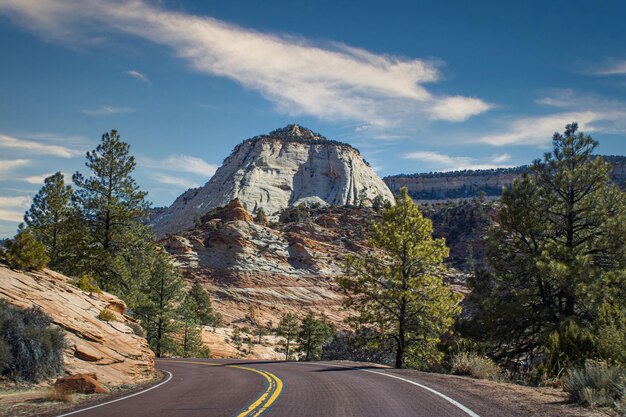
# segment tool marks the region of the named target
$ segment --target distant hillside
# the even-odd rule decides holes
[[[442,200],[458,198],[475,197],[481,190],[488,196],[500,196],[503,187],[508,187],[512,184],[514,179],[521,175],[530,168],[526,165],[521,167],[483,170],[467,170],[447,172],[439,172],[408,174],[402,174],[385,177],[383,180],[394,194],[397,194],[402,187],[407,187],[410,195],[416,200]],[[626,189],[626,156],[601,156],[613,166],[612,178],[622,189]]]

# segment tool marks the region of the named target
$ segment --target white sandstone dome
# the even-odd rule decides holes
[[[196,220],[214,208],[226,205],[236,197],[249,212],[254,213],[261,207],[270,218],[277,218],[281,210],[302,203],[318,203],[322,205],[356,205],[362,201],[370,202],[378,195],[387,200],[393,201],[393,196],[387,186],[361,157],[359,151],[347,144],[329,140],[294,123],[265,135],[250,138],[237,146],[211,179],[202,187],[186,191],[167,209],[154,218],[152,224],[159,237],[192,228]]]

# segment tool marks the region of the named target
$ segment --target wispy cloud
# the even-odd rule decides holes
[[[23,177],[22,180],[30,184],[39,185],[43,184],[45,179],[55,174],[53,173],[55,172],[51,172],[42,174]],[[66,184],[71,183],[72,179],[71,180],[72,175],[68,173],[63,173],[64,179]]]
[[[125,73],[132,77],[140,80],[146,83],[148,83],[150,82],[146,75],[143,74],[138,71],[134,70],[129,70]]]
[[[407,159],[424,162],[428,169],[440,171],[448,171],[472,169],[489,169],[511,167],[511,164],[505,164],[505,162],[510,161],[511,157],[509,154],[497,154],[484,158],[478,158],[463,156],[451,156],[437,152],[427,151],[418,151],[408,153],[402,156],[403,159]]]
[[[197,183],[184,179],[184,178],[167,175],[161,174],[155,174],[152,178],[156,181],[162,184],[171,185],[182,189],[195,188],[199,186]]]
[[[380,126],[389,126],[421,120],[462,121],[491,109],[491,104],[479,98],[434,93],[425,88],[426,84],[440,81],[442,77],[437,64],[430,61],[378,54],[339,43],[320,44],[296,37],[258,32],[211,18],[170,11],[140,0],[130,2],[95,0],[4,0],[0,6],[0,11],[11,16],[15,21],[46,37],[67,42],[76,42],[76,33],[85,34],[88,39],[95,27],[128,33],[168,47],[197,71],[234,80],[246,87],[257,91],[273,103],[279,111],[294,115],[312,115],[325,120],[342,120],[365,121]],[[93,114],[111,114],[104,109]]]
[[[84,109],[80,111],[83,113],[89,115],[97,116],[104,115],[110,115],[122,113],[129,113],[135,111],[135,109],[128,107],[119,107],[107,105],[102,105],[95,109]]]
[[[27,159],[16,159],[14,160],[0,160],[0,173],[5,173],[15,168],[20,167],[26,165],[31,161]]]
[[[20,222],[23,221],[24,212],[31,205],[31,198],[28,196],[0,196],[0,221]]]
[[[215,172],[218,166],[208,163],[201,158],[185,155],[171,155],[163,159],[142,158],[141,163],[146,167],[150,168],[163,169],[171,171],[191,173],[207,178],[211,177]]]
[[[603,76],[622,75],[626,75],[626,60],[613,60],[608,64],[591,72],[594,75]]]
[[[8,135],[0,134],[0,148],[29,151],[29,153],[33,153],[57,156],[67,158],[83,155],[83,151],[49,143],[41,143],[43,142],[18,138]]]
[[[547,115],[519,117],[500,121],[502,127],[491,133],[480,136],[472,141],[498,146],[514,145],[549,146],[554,132],[562,131],[566,125],[572,122],[578,122],[580,130],[590,133],[594,132],[611,133],[626,133],[626,103],[597,96],[581,95],[570,89],[555,90],[552,95],[539,98],[534,103],[547,107],[552,113]]]

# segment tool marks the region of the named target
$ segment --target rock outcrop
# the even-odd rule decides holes
[[[254,214],[261,208],[272,219],[276,219],[283,208],[306,203],[318,203],[322,205],[337,205],[341,206],[371,203],[377,195],[392,202],[394,197],[385,184],[362,158],[357,150],[349,145],[327,139],[297,125],[290,125],[267,134],[249,139],[237,146],[211,179],[202,187],[185,191],[168,209],[159,211],[150,221],[159,237],[192,228],[211,209],[227,205],[231,200],[238,199],[244,208]]]
[[[163,241],[166,249],[173,257],[190,281],[199,282],[210,292],[214,306],[223,316],[226,325],[250,326],[250,311],[254,312],[255,320],[264,324],[271,321],[275,326],[284,312],[291,312],[303,317],[307,312],[324,313],[337,325],[344,326],[343,320],[348,313],[340,308],[344,296],[334,280],[343,272],[343,264],[347,254],[362,253],[371,250],[366,244],[366,225],[376,214],[373,210],[342,207],[330,207],[313,210],[302,220],[284,223],[280,222],[269,226],[255,223],[249,218],[233,219],[233,213],[240,213],[243,208],[237,200],[225,208],[217,210],[210,216],[203,217],[201,225],[193,230],[169,236]]]
[[[125,306],[123,302],[113,295],[106,293],[87,293],[73,286],[70,278],[55,272],[47,270],[39,272],[18,272],[0,264],[0,298],[22,308],[38,307],[52,319],[54,324],[64,330],[67,347],[64,353],[64,364],[69,375],[84,374],[96,374],[98,381],[110,387],[125,384],[134,384],[154,378],[154,355],[144,338],[135,335],[129,324],[135,321],[124,314]],[[115,316],[115,320],[106,322],[96,318],[103,309],[109,309]]]

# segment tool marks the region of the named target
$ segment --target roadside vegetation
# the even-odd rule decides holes
[[[142,328],[134,329],[135,334],[144,335],[157,356],[175,355],[196,356],[208,356],[208,351],[201,342],[200,326],[215,324],[221,318],[213,312],[208,294],[196,284],[186,291],[184,280],[145,222],[150,204],[146,199],[147,193],[141,190],[132,176],[136,163],[128,144],[122,140],[116,130],[104,134],[96,148],[86,154],[86,173],[77,172],[72,175],[73,186],[67,184],[63,174],[58,172],[48,177],[34,199],[15,238],[8,241],[1,257],[11,268],[33,271],[48,267],[69,276],[77,277],[73,285],[88,293],[108,291],[122,298],[129,307],[128,312],[138,320]],[[104,309],[97,317],[103,321],[115,320],[115,314]]]
[[[34,383],[60,374],[63,370],[63,351],[65,347],[63,332],[52,324],[51,319],[38,309],[22,309],[11,305],[4,301],[0,301],[0,372],[2,376],[16,382],[25,382]]]

